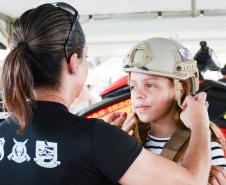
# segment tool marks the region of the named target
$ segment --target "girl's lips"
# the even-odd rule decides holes
[[[142,105],[138,105],[140,106],[137,106],[134,108],[140,112],[146,111],[146,110],[150,108],[150,106]]]

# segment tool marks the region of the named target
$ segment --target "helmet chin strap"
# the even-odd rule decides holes
[[[180,83],[178,79],[174,79],[173,81],[174,81],[175,92],[176,96],[176,100],[178,104],[178,105],[182,110],[181,97],[181,92],[183,89],[181,81]]]

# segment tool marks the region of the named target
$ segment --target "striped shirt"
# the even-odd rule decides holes
[[[147,149],[151,152],[155,154],[160,155],[166,143],[170,138],[161,138],[155,137],[149,134],[148,134],[145,146],[146,150]],[[224,152],[219,143],[214,141],[211,141],[211,149],[212,161],[212,165],[215,165],[223,167],[226,169],[226,160],[224,156]]]

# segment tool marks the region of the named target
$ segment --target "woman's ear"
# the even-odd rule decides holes
[[[78,60],[77,53],[73,53],[69,60],[68,66],[69,68],[70,73],[72,74],[76,74],[77,70],[79,63],[78,65]]]

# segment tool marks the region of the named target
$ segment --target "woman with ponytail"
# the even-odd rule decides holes
[[[65,3],[57,3],[41,5],[22,14],[15,22],[13,28],[13,48],[6,59],[3,69],[2,78],[4,106],[11,116],[0,124],[0,185],[61,185],[92,185],[113,184],[144,185],[193,184],[206,185],[210,163],[208,156],[209,137],[207,117],[205,111],[200,111],[201,115],[198,126],[204,131],[199,136],[199,141],[192,141],[189,147],[202,146],[202,149],[197,149],[196,155],[199,160],[195,164],[191,160],[193,154],[187,153],[188,166],[179,166],[170,161],[150,153],[144,149],[140,144],[118,128],[110,125],[101,120],[84,118],[71,114],[68,109],[76,97],[78,97],[84,85],[88,71],[88,67],[86,59],[87,53],[84,34],[78,20],[78,12],[71,6]],[[203,101],[195,103],[202,107]],[[191,114],[188,108],[184,113]],[[143,169],[144,164],[151,164]],[[200,152],[205,152],[202,156]]]

